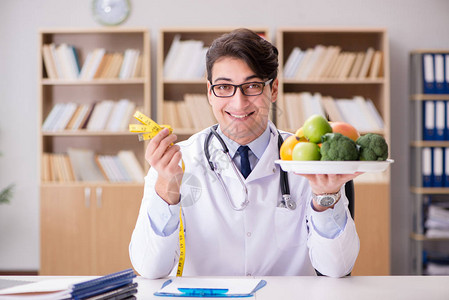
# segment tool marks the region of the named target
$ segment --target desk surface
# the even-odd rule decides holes
[[[257,292],[254,298],[248,298],[260,300],[267,299],[273,300],[282,299],[282,300],[297,299],[340,299],[349,300],[354,299],[361,300],[373,299],[377,300],[388,299],[405,299],[409,300],[418,299],[432,300],[437,299],[449,299],[449,276],[353,276],[341,278],[335,278],[308,276],[300,277],[253,277],[267,280],[267,285]],[[171,299],[166,297],[157,297],[152,294],[159,289],[166,279],[150,280],[138,276],[135,280],[139,283],[137,299]],[[31,281],[58,278],[54,276],[0,276],[0,278],[29,280]],[[86,280],[94,277],[85,277]],[[181,298],[184,299],[194,299],[192,298]]]

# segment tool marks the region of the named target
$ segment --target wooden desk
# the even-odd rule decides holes
[[[257,292],[255,297],[248,299],[266,300],[293,300],[304,299],[311,300],[316,299],[371,300],[369,299],[380,300],[386,299],[391,300],[400,299],[415,300],[420,300],[424,299],[428,300],[449,299],[449,276],[353,276],[342,278],[335,278],[308,276],[303,277],[254,277],[267,280],[267,285]],[[157,297],[152,294],[158,290],[167,279],[150,280],[138,276],[135,280],[139,283],[137,299],[171,299],[166,297]],[[54,276],[4,276],[0,278],[29,280],[31,281],[58,278]],[[181,298],[184,299],[199,299],[197,298]],[[87,280],[95,277],[85,277]]]

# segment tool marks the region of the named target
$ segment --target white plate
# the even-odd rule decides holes
[[[276,160],[275,163],[279,164],[284,171],[289,172],[293,172],[301,174],[352,174],[356,172],[380,172],[385,171],[394,160],[388,159],[385,161],[298,161]]]

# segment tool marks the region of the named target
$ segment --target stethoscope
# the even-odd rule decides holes
[[[219,181],[223,189],[232,208],[237,211],[241,211],[245,209],[249,204],[248,195],[248,191],[244,182],[243,176],[234,163],[229,153],[229,150],[225,143],[216,130],[218,126],[218,123],[210,128],[211,130],[207,137],[205,141],[204,148],[205,155],[211,169],[215,174]],[[217,170],[218,170],[216,163],[212,162],[210,158],[209,147],[210,141],[213,136],[217,138],[220,143],[222,147],[222,150],[237,176],[244,191],[245,195],[245,199],[239,207],[235,206],[220,174]],[[280,172],[280,184],[282,195],[282,200],[278,207],[283,207],[292,210],[296,210],[296,204],[291,198],[289,188],[288,177],[287,173],[281,169]],[[283,142],[283,138],[282,138],[280,133],[278,131],[278,147],[280,148]]]

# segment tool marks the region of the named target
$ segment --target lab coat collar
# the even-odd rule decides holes
[[[272,175],[276,172],[276,167],[274,161],[279,156],[278,143],[278,132],[276,128],[272,122],[268,120],[268,124],[270,129],[270,139],[267,148],[264,152],[262,156],[256,166],[245,180],[243,181],[248,182]],[[216,163],[218,168],[218,172],[223,176],[229,177],[237,179],[238,175],[234,172],[233,168],[223,152],[220,144],[217,138],[211,138],[211,144],[209,149],[211,156],[211,160]]]

